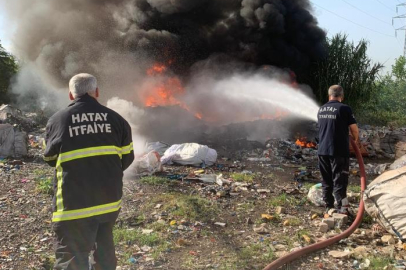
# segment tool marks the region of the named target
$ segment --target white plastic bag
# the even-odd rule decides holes
[[[213,149],[212,149],[205,145],[201,145],[196,143],[187,143],[183,144],[177,144],[173,145],[168,149],[165,152],[161,160],[162,164],[171,164],[175,163],[185,165],[200,166],[202,163],[206,166],[212,166],[216,162],[217,158],[217,152]]]
[[[160,156],[163,156],[165,152],[170,146],[170,145],[163,142],[157,141],[159,142],[151,142],[147,143],[147,150],[150,151],[154,151],[158,152]]]
[[[309,189],[308,196],[309,201],[317,206],[324,206],[325,204],[323,198],[322,185],[323,184],[319,183],[315,185],[314,185]]]
[[[149,153],[143,156],[134,162],[134,166],[135,172],[138,175],[151,175],[158,171],[162,171],[162,166],[160,161],[160,157],[157,151],[150,151]]]

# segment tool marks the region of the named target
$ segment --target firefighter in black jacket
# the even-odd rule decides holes
[[[89,74],[78,74],[69,81],[69,98],[74,101],[66,108],[56,113],[49,119],[46,129],[46,148],[44,156],[44,160],[56,169],[54,185],[53,214],[52,218],[53,228],[56,234],[56,260],[54,269],[77,270],[89,269],[89,254],[94,248],[95,270],[115,270],[117,262],[116,258],[112,231],[121,206],[123,171],[130,166],[134,158],[131,129],[128,123],[116,112],[98,103],[97,99],[99,95],[96,78]]]

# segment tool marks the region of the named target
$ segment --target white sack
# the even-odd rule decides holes
[[[8,124],[0,124],[0,157],[4,158],[6,157],[21,158],[22,156],[26,156],[28,152],[27,147],[27,136],[25,132],[15,131],[12,125]]]
[[[365,204],[365,208],[369,215],[377,219],[380,224],[389,232],[398,237],[402,240],[406,240],[406,166],[399,169],[386,172],[379,176],[371,183],[368,186],[364,193],[363,199]]]
[[[15,134],[13,126],[9,124],[0,124],[0,157],[4,158],[6,157],[10,157],[14,155],[14,146]]]
[[[308,200],[312,203],[317,206],[324,206],[325,204],[323,198],[322,186],[321,183],[319,183],[314,185],[309,189],[308,196]]]
[[[391,164],[390,169],[393,170],[398,169],[402,167],[406,166],[406,155],[403,156],[398,159],[393,163]]]
[[[170,146],[170,145],[163,142],[157,141],[159,142],[151,142],[147,143],[147,150],[150,151],[154,151],[158,152],[160,156],[163,156],[165,152]]]
[[[155,151],[151,151],[151,152],[134,161],[133,165],[132,165],[137,175],[151,175],[158,171],[160,171],[162,168],[159,154]]]
[[[217,154],[216,150],[212,149],[205,145],[200,145],[196,143],[186,143],[184,144],[177,144],[173,145],[168,149],[165,152],[161,160],[162,164],[171,164],[175,163],[183,165],[188,165],[199,166],[203,164],[207,166],[212,166],[216,162],[217,158]]]

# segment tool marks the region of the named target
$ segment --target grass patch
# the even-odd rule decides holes
[[[290,218],[288,219],[289,223],[289,226],[298,226],[302,225],[302,220],[301,220],[298,218]]]
[[[36,188],[37,192],[44,194],[46,194],[53,195],[54,191],[53,192],[52,177],[42,177],[44,178],[35,179],[36,183]]]
[[[253,257],[264,255],[266,254],[267,256],[265,257],[270,257],[271,259],[273,258],[273,254],[272,250],[268,249],[270,250],[266,253],[264,253],[262,244],[257,243],[246,247],[242,248],[240,252],[239,253],[239,259],[244,260],[242,261],[247,261],[251,259],[253,259]]]
[[[305,189],[310,190],[311,187],[317,184],[318,183],[305,182],[303,185],[303,186]]]
[[[303,242],[304,240],[303,236],[308,236],[310,239],[310,232],[308,230],[302,229],[303,230],[299,230],[296,234],[297,238],[299,242]]]
[[[227,259],[225,260],[221,260],[221,264],[218,269],[221,270],[239,270],[241,269],[235,259]]]
[[[154,186],[167,185],[169,182],[166,178],[153,176],[146,176],[148,177],[143,177],[140,179],[140,183],[145,184],[146,184]]]
[[[155,222],[153,223],[152,223],[147,226],[149,230],[150,229],[151,229],[158,232],[163,232],[168,231],[166,230],[170,227],[169,225],[164,223]]]
[[[366,224],[370,225],[374,223],[374,219],[369,215],[368,216],[368,212],[367,214],[365,210],[362,220],[362,224]]]
[[[152,247],[151,256],[154,260],[158,260],[162,257],[162,253],[170,249],[171,244],[167,241],[159,233],[153,232],[150,234],[143,234],[141,229],[128,229],[115,227],[113,231],[113,237],[115,245],[119,245],[120,243],[125,242],[125,245],[129,246],[130,248],[125,251],[120,258],[121,263],[125,264],[129,264],[128,260],[132,257],[133,251],[132,253],[131,246],[135,244],[140,247],[145,246]]]
[[[270,199],[268,202],[268,206],[274,207],[281,206],[291,206],[298,205],[301,201],[298,199],[292,196],[289,196],[285,193],[283,193],[279,195]]]
[[[238,182],[240,182],[253,183],[253,182],[255,175],[253,174],[236,173],[233,173],[229,176],[233,179]]]
[[[47,270],[52,270],[55,263],[55,258],[54,256],[42,255],[41,257],[42,265],[42,269]]]
[[[162,241],[155,249],[154,247],[153,253],[152,251],[151,257],[155,260],[161,259],[163,253],[168,251],[170,250],[172,245],[168,242],[166,241]]]
[[[53,169],[35,169],[33,172],[34,176],[34,180],[36,184],[36,191],[40,193],[45,194],[53,195],[53,176],[54,172]]]
[[[274,259],[275,257],[270,240],[263,240],[265,241],[253,243],[249,245],[245,246],[238,250],[230,250],[227,252],[218,252],[222,254],[225,253],[225,256],[221,255],[220,260],[216,260],[216,265],[218,261],[218,265],[212,269],[224,270],[257,269],[261,269],[268,263]],[[194,270],[203,269],[209,269],[205,266],[207,263],[207,261],[201,261],[198,257],[190,256],[188,253],[183,259],[182,265],[184,269]]]
[[[169,194],[163,194],[152,198],[151,203],[146,206],[151,210],[158,203],[162,204],[162,208],[159,210],[167,212],[175,219],[186,219],[192,221],[209,221],[210,219],[215,217],[218,212],[218,208],[210,201],[201,197],[192,195],[188,195],[177,193],[173,193]]]
[[[139,246],[145,246],[143,245],[151,246],[155,246],[159,244],[161,240],[158,234],[153,232],[154,233],[148,234],[142,234],[142,231],[139,229],[131,229],[119,228],[115,227],[113,231],[113,236],[114,242],[116,245],[121,242],[125,242],[128,244],[136,244]]]
[[[276,176],[272,173],[270,173],[265,177],[269,179],[274,179],[275,177]]]
[[[241,210],[247,212],[248,212],[254,209],[255,208],[255,204],[252,202],[245,202],[237,205],[237,210]]]
[[[294,247],[294,238],[289,236],[285,236],[282,238],[284,243],[287,245],[289,251],[290,250]]]
[[[46,176],[49,176],[54,174],[54,169],[52,168],[47,169],[41,168],[42,169],[37,169],[33,170],[33,173],[36,178],[38,177],[38,178]]]
[[[270,244],[269,240],[266,240],[266,241],[258,243],[254,243],[243,248],[237,253],[237,256],[239,261],[239,265],[243,265],[247,266],[260,263],[272,261],[274,258],[274,253],[270,246]]]
[[[393,260],[387,257],[379,256],[373,256],[375,257],[371,257],[367,258],[370,260],[370,265],[368,269],[373,270],[381,270],[385,268],[385,266],[388,266],[392,264],[393,262]]]
[[[347,190],[354,193],[360,193],[361,191],[361,187],[358,185],[348,185]]]

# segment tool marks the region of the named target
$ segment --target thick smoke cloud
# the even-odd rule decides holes
[[[299,78],[306,73],[310,64],[325,55],[324,41],[325,33],[318,26],[312,14],[309,0],[68,0],[0,0],[0,4],[6,8],[13,31],[14,51],[21,60],[23,68],[17,77],[13,88],[22,109],[35,107],[50,111],[54,111],[68,104],[67,91],[68,80],[74,75],[83,72],[94,74],[98,78],[102,103],[115,96],[122,99],[111,99],[108,105],[123,114],[132,125],[138,150],[142,151],[145,140],[163,140],[169,142],[202,141],[201,137],[217,124],[227,124],[255,119],[260,119],[280,113],[278,106],[291,113],[301,114],[309,119],[313,117],[312,110],[317,106],[308,98],[297,94],[298,88],[289,86],[293,81],[289,70],[294,71]],[[183,102],[183,106],[138,109],[144,104],[147,97],[159,87],[171,81],[173,92],[178,93],[177,100]],[[166,65],[166,72],[147,77],[147,70],[157,63]],[[297,112],[298,104],[308,107],[310,111]],[[273,130],[281,132],[280,122]],[[203,115],[202,121],[196,119],[197,115]],[[259,138],[265,138],[261,132],[257,132]],[[180,105],[173,101],[170,105]]]
[[[252,63],[256,65],[272,65],[284,68],[289,68],[299,74],[313,61],[324,55],[323,42],[326,34],[317,26],[315,18],[311,14],[309,0],[122,0],[0,0],[1,4],[7,7],[11,22],[17,23],[14,41],[18,56],[26,62],[35,63],[36,67],[47,74],[47,81],[56,88],[66,87],[67,81],[71,76],[79,72],[95,73],[104,88],[116,93],[121,91],[124,98],[131,98],[130,90],[141,80],[145,73],[145,68],[153,62],[171,63],[171,70],[187,79],[191,65],[214,54],[225,54],[240,61]]]

